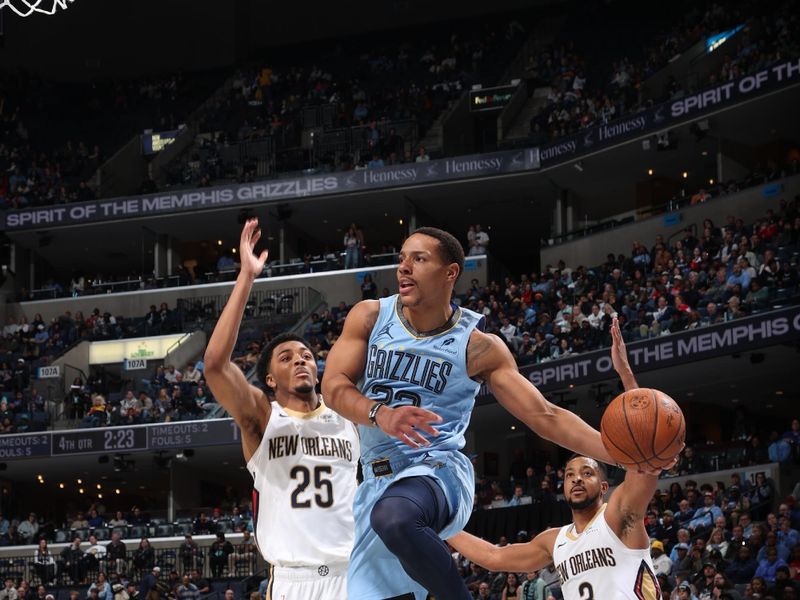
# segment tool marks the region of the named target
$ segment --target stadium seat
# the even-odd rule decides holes
[[[174,528],[174,535],[184,536],[192,533],[192,523],[175,523]]]
[[[131,526],[129,530],[129,538],[143,538],[149,535],[148,526],[138,525],[140,526]]]
[[[95,528],[92,532],[99,541],[106,541],[110,539],[110,535],[111,533],[109,528],[105,527],[101,527]]]
[[[84,528],[73,529],[71,533],[73,537],[79,537],[83,541],[87,541],[90,534],[90,531],[88,527]]]
[[[216,531],[219,533],[233,533],[233,525],[231,519],[219,519],[216,524]]]
[[[113,528],[112,529],[112,533],[117,533],[119,534],[121,538],[128,538],[129,536],[128,532],[129,528],[126,526],[117,526]]]
[[[170,537],[174,535],[174,526],[168,523],[164,523],[155,526],[155,537]]]
[[[57,529],[54,533],[54,543],[64,543],[69,542],[71,537],[70,530],[66,529]]]

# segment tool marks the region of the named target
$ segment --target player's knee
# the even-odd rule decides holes
[[[410,532],[413,528],[413,522],[407,509],[414,507],[412,502],[404,502],[397,498],[391,498],[378,501],[370,514],[370,523],[373,529],[390,550],[396,542],[407,539]],[[408,504],[412,506],[402,506]]]

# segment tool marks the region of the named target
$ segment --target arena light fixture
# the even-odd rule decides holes
[[[649,168],[647,172],[648,175],[651,176],[654,174],[654,170],[651,168]]]
[[[687,171],[683,171],[682,176],[684,179],[688,178],[688,173]]]

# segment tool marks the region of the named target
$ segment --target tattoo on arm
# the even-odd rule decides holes
[[[364,327],[366,332],[369,337],[377,321],[379,314],[379,310],[371,312],[364,321]]]
[[[482,376],[484,370],[481,363],[493,346],[492,341],[488,334],[483,334],[471,339],[468,345],[468,369],[473,377]]]
[[[623,511],[622,515],[621,526],[621,532],[623,536],[633,529],[637,520],[635,515],[628,511]]]

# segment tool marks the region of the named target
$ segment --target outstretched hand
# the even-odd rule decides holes
[[[677,463],[680,457],[680,453],[675,456],[675,457],[670,463],[660,468],[641,468],[637,470],[637,472],[657,477],[664,471],[668,471],[674,467]]]
[[[628,359],[626,346],[620,328],[618,318],[614,317],[612,320],[611,332],[612,340],[612,346],[611,355],[614,368],[617,373],[621,373],[631,371]]]
[[[262,251],[258,256],[254,253],[256,245],[260,239],[261,235],[261,230],[258,226],[258,218],[250,218],[246,222],[242,230],[240,241],[240,249],[241,272],[249,275],[253,278],[259,277],[262,272],[268,256],[268,250]]]
[[[442,422],[441,417],[428,410],[412,406],[401,406],[393,408],[387,406],[379,410],[376,416],[376,423],[383,432],[400,440],[407,445],[413,448],[425,447],[430,445],[429,440],[421,433],[424,432],[434,437],[439,435],[438,430],[430,424]]]

